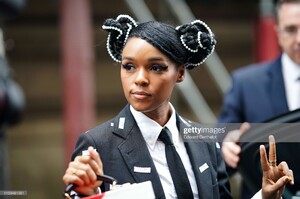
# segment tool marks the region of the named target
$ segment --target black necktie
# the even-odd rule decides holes
[[[165,145],[165,150],[167,162],[173,182],[174,184],[178,199],[191,199],[193,198],[193,194],[191,188],[188,178],[188,177],[182,162],[181,159],[176,150],[171,137],[171,133],[167,127],[163,128],[159,136],[159,138]]]

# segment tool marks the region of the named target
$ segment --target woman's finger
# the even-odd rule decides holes
[[[73,174],[73,170],[75,169],[72,168],[68,168],[64,176],[63,177],[63,182],[66,184],[64,185],[74,184],[72,183],[79,185],[77,186],[82,186],[84,185],[84,181],[80,178],[77,176]]]
[[[273,135],[270,135],[269,138],[269,162],[270,166],[275,167],[276,165],[276,146],[275,139]]]
[[[266,150],[264,145],[260,145],[260,159],[261,165],[263,172],[269,171],[270,168],[269,165],[267,158]]]
[[[94,165],[96,164],[92,162],[95,161],[90,158],[92,157],[86,156],[77,156],[74,161],[70,163],[70,167],[75,168],[76,170],[76,172],[73,171],[73,175],[75,175],[79,177],[83,180],[85,184],[90,184],[91,182],[95,182],[97,177],[92,165]]]
[[[96,163],[91,164],[91,165],[94,170],[96,174],[101,175],[103,174],[102,163],[102,161],[101,161],[99,153],[96,151],[95,151],[93,147],[89,147],[88,149],[90,156],[95,162]]]
[[[291,184],[294,184],[294,179],[293,172],[290,168],[289,170],[288,164],[284,161],[282,162],[278,165],[278,169],[280,170],[282,176],[287,176],[289,180],[290,185]]]

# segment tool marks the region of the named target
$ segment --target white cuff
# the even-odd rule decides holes
[[[99,186],[98,188],[98,194],[101,194],[102,192]]]
[[[262,199],[261,190],[260,190],[250,199]]]

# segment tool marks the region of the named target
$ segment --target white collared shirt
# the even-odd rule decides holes
[[[300,80],[297,79],[300,77],[300,65],[292,61],[286,53],[283,53],[282,58],[282,69],[284,82],[288,107],[290,111],[300,108]]]
[[[165,146],[162,142],[157,140],[160,133],[163,127],[153,120],[148,117],[144,114],[135,110],[131,105],[130,109],[146,142],[148,149],[153,160],[161,182],[166,198],[167,199],[172,199],[177,198],[177,195],[175,189],[168,167],[165,154]],[[185,147],[183,142],[179,135],[178,129],[176,123],[176,116],[174,107],[170,104],[172,110],[172,114],[169,120],[165,126],[169,129],[172,134],[173,141],[177,151],[183,163],[187,173],[195,199],[199,198],[198,194],[197,185],[195,180],[195,176]]]

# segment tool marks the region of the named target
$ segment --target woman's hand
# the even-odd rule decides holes
[[[294,179],[292,170],[290,170],[286,162],[281,162],[277,167],[276,162],[276,146],[274,136],[270,135],[272,136],[269,136],[269,161],[268,161],[265,147],[261,144],[260,149],[261,165],[263,173],[262,184],[262,198],[265,199],[280,199],[284,190],[286,184],[289,183],[293,185],[294,183]]]
[[[66,185],[73,184],[79,185],[75,188],[74,192],[75,191],[79,194],[86,195],[90,195],[97,194],[98,192],[98,187],[103,183],[100,181],[96,181],[97,177],[96,175],[101,175],[103,174],[102,163],[99,154],[92,148],[94,147],[89,147],[88,149],[89,155],[78,156],[73,160],[75,161],[70,162],[68,167],[63,177],[63,180]]]

